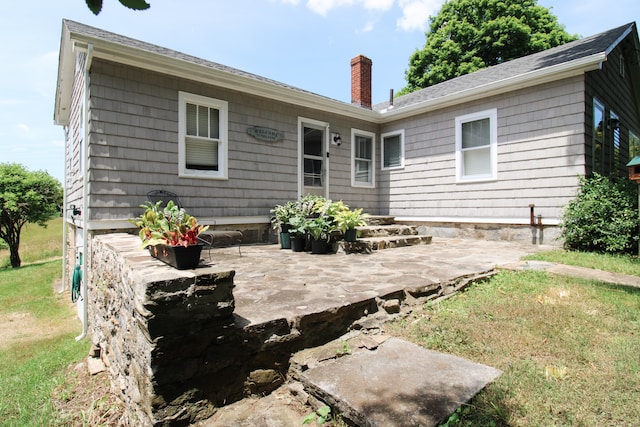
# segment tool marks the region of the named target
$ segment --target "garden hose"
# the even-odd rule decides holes
[[[78,257],[78,262],[74,269],[72,279],[71,296],[72,302],[76,302],[80,297],[81,292],[82,274],[82,253],[80,253]]]

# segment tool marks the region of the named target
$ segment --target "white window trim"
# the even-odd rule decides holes
[[[376,134],[371,132],[361,130],[352,128],[351,131],[351,186],[354,187],[375,188],[376,179],[375,174],[376,143],[375,138]],[[355,180],[356,169],[355,166],[356,144],[356,136],[362,136],[370,138],[372,142],[371,153],[372,157],[371,162],[371,183],[365,183]]]
[[[456,183],[476,182],[493,181],[497,180],[497,166],[498,162],[497,155],[497,109],[486,110],[461,116],[455,117],[455,138],[456,150],[455,154],[456,166]],[[485,119],[487,118],[490,120],[490,142],[489,146],[490,152],[491,172],[488,174],[468,176],[463,176],[463,169],[462,132],[462,124],[465,123]]]
[[[380,157],[381,161],[381,170],[393,170],[400,169],[404,168],[404,156],[405,134],[404,129],[401,130],[393,131],[381,134],[381,153]],[[385,167],[384,162],[385,162],[384,155],[384,146],[385,138],[395,136],[400,134],[400,165],[396,166],[389,167]]]
[[[228,102],[190,93],[179,91],[179,106],[178,110],[179,118],[179,145],[179,176],[187,178],[217,179],[224,180],[228,179]],[[208,171],[187,169],[185,160],[186,156],[185,142],[186,132],[186,103],[191,103],[217,109],[219,110],[219,132],[218,171]]]

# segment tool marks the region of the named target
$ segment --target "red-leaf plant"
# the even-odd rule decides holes
[[[205,226],[198,225],[197,219],[187,214],[185,210],[175,205],[173,201],[169,201],[165,207],[161,208],[162,201],[155,203],[147,202],[139,207],[145,208],[145,212],[137,218],[130,220],[134,225],[140,228],[139,236],[142,241],[142,248],[152,245],[185,246],[193,245],[198,243],[198,235],[209,228]]]

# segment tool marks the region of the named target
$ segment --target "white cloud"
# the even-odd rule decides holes
[[[367,22],[364,27],[359,30],[360,33],[367,33],[373,31],[374,27],[374,23],[370,21],[371,22]]]
[[[395,0],[363,0],[363,4],[365,8],[369,10],[386,11],[390,9],[394,5]]]
[[[350,6],[354,4],[354,0],[308,0],[307,7],[317,14],[324,16],[332,9],[344,6]]]
[[[396,0],[307,0],[307,6],[308,8],[319,15],[326,16],[328,12],[334,9],[342,7],[347,7],[355,5],[362,5],[366,10],[381,11],[388,11],[393,5]],[[282,0],[284,3],[297,4],[297,0]]]
[[[405,31],[419,30],[423,31],[427,29],[429,16],[434,15],[438,12],[443,2],[442,0],[399,0],[399,5],[403,12],[403,16],[397,20],[397,26],[401,29]]]

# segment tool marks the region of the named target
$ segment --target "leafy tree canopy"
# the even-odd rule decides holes
[[[430,27],[426,34],[426,43],[424,48],[413,53],[409,61],[409,68],[406,72],[407,85],[400,93],[405,94],[484,68],[554,47],[577,39],[578,35],[569,35],[548,8],[538,5],[536,0],[447,0],[435,17],[430,17]]]
[[[0,237],[8,244],[10,252],[10,260],[12,267],[19,267],[21,263],[18,251],[20,240],[20,233],[23,226],[28,222],[37,224],[44,227],[47,221],[59,215],[63,194],[62,186],[57,180],[44,171],[29,172],[24,166],[14,163],[0,163]]]
[[[144,0],[119,0],[121,4],[128,8],[136,10],[146,10],[151,6]],[[102,9],[103,0],[86,0],[86,3],[89,9],[96,15],[98,15]]]

